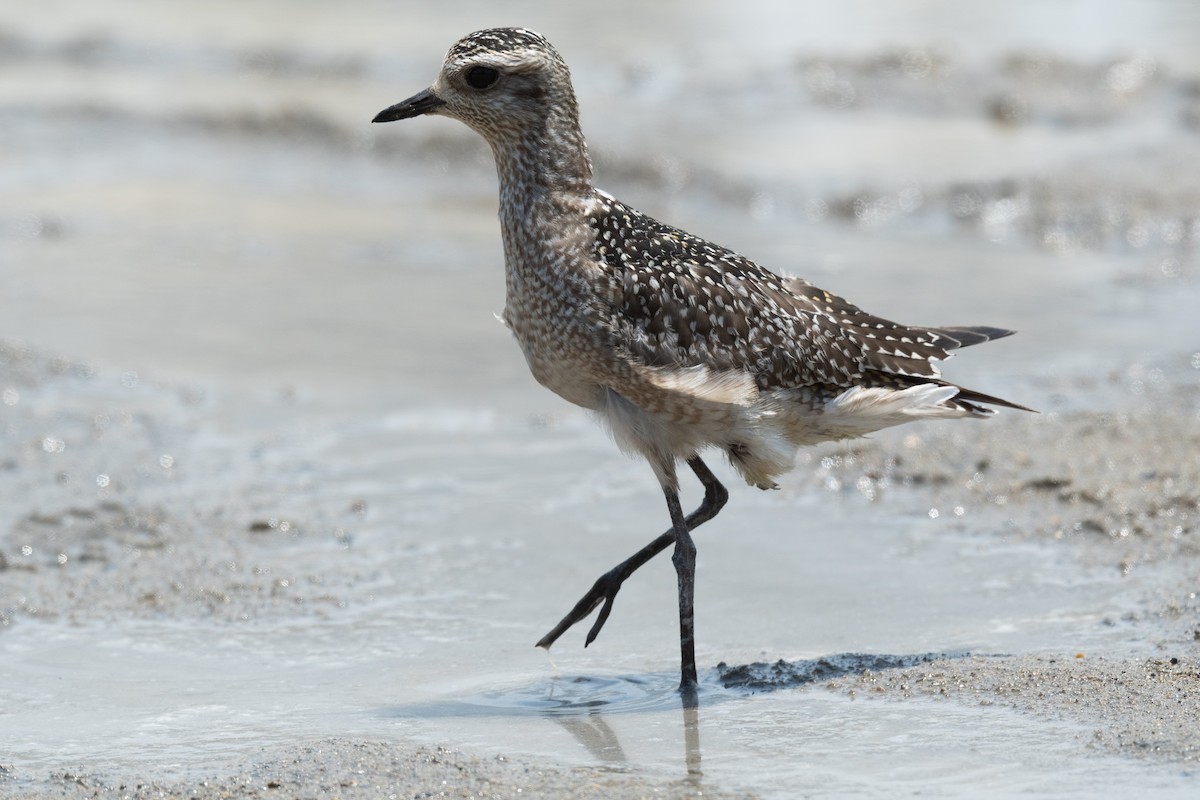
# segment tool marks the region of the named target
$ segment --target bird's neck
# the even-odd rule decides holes
[[[595,233],[589,221],[597,198],[592,182],[592,169],[584,140],[573,114],[570,119],[549,119],[535,131],[526,130],[510,142],[492,141],[500,183],[500,220],[504,243],[506,271],[506,306],[504,318],[529,356],[534,343],[549,335],[548,330],[562,323],[559,315],[574,313],[594,276],[591,254]]]
[[[535,125],[491,140],[500,183],[500,214],[505,223],[536,222],[536,217],[546,213],[555,214],[565,210],[555,207],[565,201],[569,205],[580,199],[590,198],[594,192],[592,184],[593,171],[586,144],[579,126],[577,110],[573,98],[567,98],[564,102],[549,104],[551,111]]]

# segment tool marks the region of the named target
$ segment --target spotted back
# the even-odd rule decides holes
[[[780,276],[729,250],[659,222],[603,194],[591,222],[596,232],[596,258],[606,266],[608,279],[608,320],[615,339],[642,362],[656,366],[692,366],[702,364],[720,370],[750,370],[761,389],[827,387],[833,394],[851,386],[872,383],[877,372],[879,383],[892,383],[886,375],[936,380],[940,374],[935,362],[946,358],[962,343],[940,330],[904,326],[867,313],[840,297],[800,279]]]

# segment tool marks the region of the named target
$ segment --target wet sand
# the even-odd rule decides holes
[[[1038,408],[977,423],[919,425],[805,452],[780,493],[731,485],[730,508],[699,535],[701,708],[691,715],[677,706],[670,565],[653,563],[626,590],[602,638],[585,651],[576,631],[546,655],[531,646],[602,570],[642,544],[662,522],[661,498],[647,469],[621,457],[585,417],[536,387],[493,313],[503,302],[492,169],[485,148],[460,126],[367,126],[371,114],[427,82],[445,45],[476,23],[430,13],[416,26],[372,5],[340,31],[317,5],[280,30],[213,6],[197,20],[116,3],[107,22],[66,1],[68,25],[0,16],[9,79],[0,79],[5,192],[0,192],[0,729],[0,797],[550,796],[891,796],[900,794],[1190,797],[1200,734],[1200,324],[1197,80],[1187,14],[1166,2],[1161,30],[1138,15],[1074,39],[1010,21],[1042,12],[1017,3],[988,26],[943,8],[941,18],[890,24],[883,5],[854,25],[838,21],[756,47],[755,6],[733,28],[721,9],[703,7],[685,39],[584,34],[560,15],[529,13],[572,59],[602,185],[635,205],[906,322],[1014,326],[1020,335],[962,353],[946,366],[947,378]],[[719,30],[755,58],[728,58],[719,80],[698,78],[689,42]],[[400,54],[377,16],[405,33]]]
[[[65,771],[48,777],[32,791],[5,791],[4,797],[19,798],[120,796],[134,799],[172,797],[260,798],[269,797],[336,797],[345,798],[418,797],[470,798],[567,796],[584,798],[637,797],[738,797],[706,788],[702,781],[660,782],[600,769],[565,769],[540,764],[513,762],[505,757],[481,758],[444,748],[398,748],[395,743],[330,739],[259,753],[233,764],[218,766],[210,777],[201,775],[187,782],[161,782],[143,778],[111,778]]]
[[[1025,554],[1032,561],[1048,548],[1065,549],[1078,564],[1140,581],[1135,600],[1077,625],[1117,632],[1121,646],[1080,650],[1068,643],[1031,653],[964,652],[915,656],[847,655],[718,666],[704,670],[705,686],[727,690],[713,702],[784,692],[835,692],[878,707],[930,698],[944,704],[1005,708],[1078,728],[1070,747],[1146,761],[1186,782],[1200,751],[1200,672],[1196,590],[1200,566],[1194,534],[1199,507],[1196,453],[1200,441],[1194,375],[1187,364],[1153,383],[1143,408],[1120,412],[1072,412],[998,418],[974,427],[969,437],[944,425],[902,431],[890,440],[853,443],[826,451],[789,489],[826,495],[825,502],[858,498],[880,512],[907,506],[943,508],[952,530],[991,530],[998,536],[1036,545]],[[369,601],[357,563],[315,563],[297,546],[289,564],[288,544],[325,536],[333,546],[346,529],[302,514],[283,520],[245,507],[229,521],[227,509],[199,510],[185,502],[133,505],[127,491],[114,490],[109,497],[12,517],[2,563],[4,627],[67,624],[121,629],[120,619],[199,626],[198,632],[256,621],[277,625],[295,617],[320,620]],[[447,742],[439,746],[343,735],[246,746],[238,757],[220,756],[174,780],[157,777],[163,765],[148,772],[61,760],[50,770],[4,764],[4,797],[91,796],[99,792],[133,796],[423,796],[481,797],[522,793],[582,796],[724,796],[722,784],[704,780],[702,745],[680,751],[676,777],[533,760],[493,742],[494,754],[470,753]],[[70,409],[100,379],[71,364],[5,349],[1,383],[23,394],[9,412],[9,425],[37,429],[37,421],[14,422],[13,411],[52,416],[59,425],[98,425],[95,415]],[[140,409],[91,433],[100,441],[119,434],[126,458],[150,462],[154,428],[186,427],[206,404],[168,385],[144,391]],[[29,440],[4,466],[6,496],[37,496],[39,483],[55,480],[34,463],[57,443]],[[197,460],[188,435],[177,442],[178,464],[155,464],[160,475],[142,479],[142,496],[153,496],[146,483],[170,483],[169,496],[194,502],[209,490],[190,491],[182,471]],[[57,475],[90,475],[94,445],[74,446],[56,454]],[[274,403],[262,410],[286,416],[289,405]],[[58,406],[25,400],[62,397]],[[705,708],[692,724],[704,732]],[[971,511],[958,518],[951,502]],[[364,511],[344,508],[348,520]]]

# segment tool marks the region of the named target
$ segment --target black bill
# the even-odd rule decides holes
[[[427,89],[403,101],[385,109],[375,116],[372,122],[376,123],[387,122],[410,118],[429,113],[444,105],[445,101],[437,97],[431,89]]]

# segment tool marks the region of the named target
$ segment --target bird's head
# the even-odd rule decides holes
[[[429,88],[380,112],[372,122],[386,122],[430,114],[448,116],[462,121],[494,143],[510,137],[524,136],[544,123],[553,109],[569,108],[574,114],[575,101],[567,65],[545,38],[539,34],[523,28],[498,28],[475,32],[455,43],[448,52],[438,76]]]

